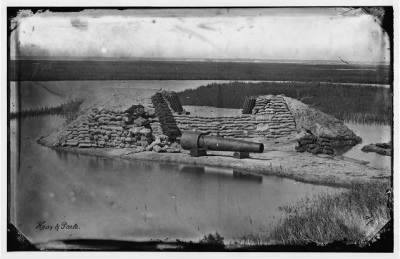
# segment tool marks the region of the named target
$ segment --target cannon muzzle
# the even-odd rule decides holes
[[[192,156],[197,156],[206,155],[206,150],[223,151],[229,151],[236,152],[234,157],[240,158],[244,158],[249,157],[249,152],[256,153],[262,153],[264,149],[264,145],[262,143],[258,143],[240,140],[232,139],[216,136],[207,136],[206,133],[199,132],[193,131],[184,131],[181,137],[180,142],[183,149],[190,150]]]

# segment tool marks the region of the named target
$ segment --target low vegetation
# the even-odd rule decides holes
[[[354,184],[347,190],[336,194],[322,195],[312,199],[304,199],[292,205],[288,205],[280,208],[285,212],[286,216],[269,234],[244,236],[238,240],[238,244],[249,245],[265,245],[269,244],[300,245],[315,243],[321,245],[327,244],[336,241],[361,245],[386,224],[391,217],[391,206],[392,200],[386,196],[386,192],[390,187],[388,183],[369,183],[367,184]]]
[[[299,244],[312,242],[323,244],[335,241],[360,242],[376,232],[390,219],[390,212],[387,206],[388,200],[385,193],[389,186],[388,184],[378,183],[370,183],[368,184],[353,184],[349,190],[335,195],[327,195],[319,196],[316,200],[305,199],[293,205],[289,205],[282,208],[288,215],[272,232],[270,238],[276,242],[286,244]]]
[[[388,112],[384,114],[374,113],[352,113],[346,112],[338,113],[338,118],[340,118],[345,121],[358,123],[357,122],[368,124],[380,124],[391,125],[391,124],[393,120],[393,115],[391,111],[388,111]]]
[[[199,243],[204,244],[215,245],[224,246],[224,237],[223,237],[217,232],[214,233],[216,234],[211,233],[207,235],[204,236],[199,242]]]
[[[10,115],[10,119],[15,119],[20,118],[31,117],[47,115],[61,115],[66,117],[69,121],[73,119],[76,114],[79,110],[81,104],[82,104],[83,100],[71,100],[67,102],[58,106],[52,107],[47,107],[47,106],[39,108],[33,109],[23,110],[19,112],[11,112]]]

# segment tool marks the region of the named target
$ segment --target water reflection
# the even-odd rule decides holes
[[[202,177],[206,177],[218,179],[223,179],[229,181],[248,181],[256,183],[262,182],[263,176],[255,174],[248,172],[226,168],[206,166],[201,166],[183,165],[179,167],[179,171],[186,174],[191,174],[200,178]]]
[[[180,166],[179,169],[180,172],[187,173],[200,174],[204,174],[205,172],[205,167],[195,166],[183,165],[185,166]]]
[[[281,212],[278,207],[293,202],[301,197],[310,196],[325,192],[333,192],[338,190],[331,188],[300,183],[276,177],[263,177],[263,182],[251,181],[235,178],[232,170],[216,168],[113,159],[57,151],[38,145],[34,140],[39,136],[62,125],[63,121],[51,116],[21,121],[22,143],[20,172],[17,177],[16,204],[16,224],[33,242],[70,238],[101,238],[145,240],[160,238],[191,240],[199,240],[203,235],[217,231],[227,239],[249,233],[257,233],[262,229],[266,229],[280,218]],[[81,229],[58,231],[38,231],[35,225],[44,220],[49,224],[55,224],[65,221],[71,224],[78,224]]]

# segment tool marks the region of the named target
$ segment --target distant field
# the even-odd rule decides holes
[[[58,60],[15,60],[10,62],[8,74],[11,81],[49,81],[72,80],[254,80],[332,82],[353,83],[390,84],[390,66],[384,65],[370,65],[324,64],[275,63],[218,62],[192,61],[94,61]]]

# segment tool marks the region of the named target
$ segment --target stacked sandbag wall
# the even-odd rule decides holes
[[[139,147],[144,148],[153,141],[152,129],[151,131],[150,125],[153,119],[135,115],[131,113],[123,111],[122,112],[93,108],[88,114],[82,115],[69,125],[59,138],[59,146],[86,148],[102,148],[106,147],[115,148],[128,148]]]
[[[158,136],[158,135],[162,135],[164,134],[162,128],[161,129],[161,124],[158,119],[159,118],[155,118],[150,124],[151,127],[153,132],[153,135]]]
[[[181,131],[190,130],[197,130],[210,133],[212,135],[217,135],[236,138],[253,138],[260,137],[268,139],[283,137],[287,136],[295,132],[296,128],[295,122],[288,109],[282,96],[271,96],[247,97],[243,109],[243,115],[239,116],[229,116],[213,117],[195,116],[184,113],[174,112],[169,98],[164,98],[171,95],[167,92],[163,91],[152,96],[152,100],[158,120],[151,125],[153,129],[160,128],[164,134],[170,137],[179,136]],[[179,100],[176,95],[175,101],[180,104]],[[255,108],[257,112],[254,112]]]
[[[270,139],[284,137],[295,132],[294,128],[288,128],[288,125],[284,124],[280,125],[276,118],[272,117],[257,116],[251,115],[246,115],[230,117],[204,117],[185,115],[174,115],[177,125],[182,131],[187,130],[199,130],[205,132],[209,132],[213,135],[217,135],[236,138],[254,138],[261,137],[266,139]]]
[[[242,114],[252,114],[252,111],[254,107],[256,102],[256,98],[254,97],[246,97],[242,107]]]
[[[355,145],[361,142],[361,139],[340,137],[316,136],[312,134],[309,134],[297,139],[297,144],[295,148],[297,152],[308,152],[314,154],[322,154],[333,155],[337,154],[337,150],[348,150],[344,147],[350,147]]]
[[[335,151],[331,144],[329,140],[322,138],[317,137],[310,134],[298,139],[298,145],[296,145],[295,150],[298,152],[308,152],[314,154],[322,154],[320,153],[331,155],[335,154]]]
[[[183,108],[180,101],[178,96],[176,92],[172,91],[163,91],[161,93],[165,100],[168,105],[169,103],[169,106],[173,112],[181,113],[183,112]]]
[[[296,131],[296,124],[292,114],[291,113],[288,108],[285,100],[282,96],[278,95],[267,95],[263,96],[257,96],[255,104],[252,113],[258,117],[268,118],[271,122],[263,126],[268,129],[269,134],[273,136],[278,137],[286,136]]]
[[[152,103],[155,110],[155,113],[158,119],[163,133],[167,136],[172,139],[176,139],[176,137],[180,136],[181,132],[177,125],[174,117],[168,103],[166,101],[162,93],[158,92],[158,93],[154,94],[151,98]]]
[[[177,124],[179,128],[183,131],[197,130],[205,132],[208,132],[212,135],[219,135],[221,136],[238,138],[255,137],[260,136],[259,132],[256,131],[258,123],[264,123],[261,121],[256,122],[252,120],[251,116],[247,115],[240,116],[234,117],[205,117],[186,115],[179,115],[175,114],[174,116]]]

